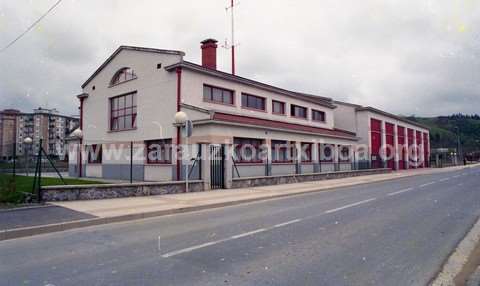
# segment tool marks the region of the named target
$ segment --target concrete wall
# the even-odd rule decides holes
[[[335,128],[336,128],[356,133],[357,132],[356,119],[356,106],[354,105],[348,104],[344,104],[336,103],[337,108],[334,111],[334,124]]]
[[[180,61],[182,56],[167,54],[151,53],[138,51],[122,50],[97,76],[86,85],[83,91],[90,96],[84,101],[83,120],[84,144],[91,144],[109,142],[127,142],[134,139],[138,141],[174,137],[173,118],[176,111],[176,74],[168,72],[163,68],[157,69],[157,64],[161,63],[163,67]],[[110,121],[109,98],[137,90],[137,129],[127,131],[111,132],[109,126]],[[139,78],[110,87],[110,82],[115,73],[123,67],[131,67]]]
[[[185,182],[178,182],[144,183],[121,184],[88,185],[66,186],[48,186],[42,187],[42,198],[46,201],[61,201],[84,200],[105,199],[114,198],[144,196],[181,193],[185,192]],[[236,178],[232,180],[232,188],[239,188],[293,183],[350,177],[375,174],[379,174],[391,172],[389,169],[376,169],[374,170],[348,171],[327,173],[292,175],[270,176],[263,176],[243,178]],[[199,192],[205,190],[205,186],[203,181],[196,180],[189,182],[189,192]]]
[[[295,174],[296,170],[296,165],[292,163],[293,164],[283,164],[285,163],[278,164],[274,163],[271,167],[271,173],[273,176],[280,175],[286,175]]]
[[[265,176],[245,178],[237,178],[233,179],[232,184],[232,188],[241,188],[273,185],[294,183],[303,182],[342,178],[366,175],[379,174],[388,173],[392,171],[388,169],[376,169],[374,170],[349,171],[337,172],[326,173],[310,174],[294,175],[282,176]]]
[[[84,200],[104,199],[128,197],[132,197],[169,194],[184,193],[185,191],[185,182],[164,182],[162,183],[144,183],[122,184],[89,185],[67,186],[52,186],[42,187],[43,200],[48,201],[61,201]],[[189,184],[189,192],[196,192],[203,191],[203,181],[191,181]]]

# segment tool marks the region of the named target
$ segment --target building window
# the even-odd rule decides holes
[[[262,163],[262,153],[261,147],[263,142],[261,139],[241,138],[234,138],[235,161],[242,163]]]
[[[163,139],[161,140],[154,140],[146,142],[147,154],[147,164],[171,164],[172,158],[172,139]]]
[[[137,77],[135,73],[132,68],[125,67],[116,72],[112,79],[110,83],[110,86],[116,85],[123,82],[131,80],[138,78]]]
[[[331,162],[334,160],[333,147],[332,145],[319,145],[321,146],[320,155],[320,160],[326,162]]]
[[[136,127],[137,107],[136,100],[136,93],[132,93],[124,95],[115,97],[110,99],[110,112],[111,116],[110,125],[110,130],[114,131],[127,130],[132,129]]]
[[[292,162],[292,161],[288,156],[288,149],[289,145],[287,141],[277,140],[272,140],[271,143],[272,162],[275,163],[279,163]]]
[[[215,87],[207,85],[204,85],[203,90],[203,94],[205,102],[206,101],[217,103],[233,105],[234,103],[234,98],[233,91],[231,90]]]
[[[301,162],[312,162],[312,143],[301,143]]]
[[[285,103],[283,102],[272,100],[272,113],[277,114],[284,115],[285,113]]]
[[[294,117],[307,119],[307,108],[295,105],[291,105],[290,112],[291,110],[291,116]]]
[[[91,145],[87,145],[86,148],[87,153],[88,163],[94,164],[98,164],[102,163],[102,145],[100,144],[95,144]]]
[[[342,161],[346,162],[350,161],[350,148],[347,146],[342,146],[340,150],[340,161]]]
[[[312,110],[312,120],[315,121],[324,122],[326,121],[326,117],[325,112],[316,110]]]
[[[253,95],[242,93],[242,107],[247,108],[255,109],[265,111],[266,109],[265,102],[265,98]]]

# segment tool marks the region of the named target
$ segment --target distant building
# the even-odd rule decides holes
[[[58,157],[66,156],[65,139],[79,124],[79,118],[76,116],[71,116],[61,115],[57,109],[47,109],[39,107],[31,113],[23,113],[18,110],[6,110],[0,111],[0,143],[1,141],[0,151],[1,159],[10,159],[13,155],[13,148],[16,147],[16,153],[18,156],[23,155],[26,150],[31,154],[37,154],[40,146],[40,139],[44,139],[42,145],[47,154]],[[24,138],[30,137],[33,141],[29,147],[24,144]]]
[[[0,158],[5,159],[10,159],[13,154],[14,143],[16,140],[16,129],[17,117],[20,113],[20,110],[10,109],[6,109],[0,112]]]

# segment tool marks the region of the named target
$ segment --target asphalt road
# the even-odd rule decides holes
[[[217,209],[130,222],[105,225],[0,242],[0,285],[279,285],[426,285],[440,269],[442,264],[480,215],[480,167],[438,174],[419,176],[328,191]]]
[[[65,208],[51,205],[46,206],[32,207],[28,207],[17,209],[12,209],[0,210],[0,231],[7,229],[11,229],[56,223],[66,222],[84,219],[95,218],[95,216]]]

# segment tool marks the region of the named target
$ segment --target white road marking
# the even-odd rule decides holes
[[[457,175],[453,176],[453,178],[457,178],[461,176],[460,175]]]
[[[287,221],[287,222],[274,225],[275,228],[281,227],[291,224],[296,223],[301,221],[301,219],[294,219],[296,220]]]
[[[432,182],[426,183],[419,186],[420,187],[422,188],[433,184],[436,182],[434,181]]]
[[[376,198],[373,198],[365,200],[350,204],[340,207],[333,209],[328,210],[323,213],[328,214],[335,212],[348,208],[356,206],[370,202],[376,200]]]
[[[268,228],[262,228],[247,232],[229,237],[229,238],[222,239],[201,244],[170,252],[160,255],[164,258],[167,258],[194,251],[203,248],[211,246],[225,242],[230,241],[249,236],[277,228],[291,224],[302,221],[300,219],[297,219],[289,221],[283,223],[277,224],[272,227]]]
[[[387,194],[387,196],[391,196],[403,193],[409,191],[413,190],[413,188],[409,188],[405,189],[398,191]]]
[[[449,180],[450,178],[447,177],[447,178],[440,179],[439,182],[444,182]]]
[[[167,253],[162,255],[163,258],[166,258],[189,252],[199,249],[214,245],[219,243],[227,241],[232,239],[224,239],[220,240],[209,242],[202,244],[186,248],[171,252]]]
[[[231,236],[231,239],[236,239],[248,236],[262,232],[266,231],[268,229],[262,228],[260,229],[259,229],[252,231],[244,233],[237,235]]]
[[[459,183],[459,184],[456,185],[458,186],[463,186],[463,183]]]

